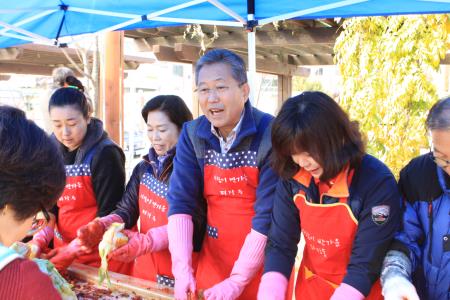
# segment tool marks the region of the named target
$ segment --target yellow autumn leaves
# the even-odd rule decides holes
[[[342,76],[343,85],[341,91],[340,102],[352,118],[359,121],[362,131],[366,134],[368,142],[368,152],[383,160],[397,176],[401,168],[412,158],[419,154],[419,149],[429,148],[424,123],[428,110],[438,99],[436,88],[432,81],[433,74],[438,70],[441,61],[445,56],[450,44],[450,19],[448,15],[416,15],[410,16],[370,17],[349,19],[344,22],[342,32],[334,44],[335,60]]]

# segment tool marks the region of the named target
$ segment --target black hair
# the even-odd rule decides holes
[[[272,165],[275,171],[283,178],[291,178],[299,170],[299,166],[292,160],[292,155],[307,152],[324,169],[320,179],[326,181],[333,178],[349,163],[351,167],[356,167],[360,162],[365,152],[365,145],[357,122],[350,121],[348,116],[332,98],[322,92],[310,91],[288,99],[283,105],[272,126]]]
[[[80,111],[85,119],[88,119],[92,110],[91,106],[88,101],[84,93],[84,88],[79,80],[72,76],[68,76],[66,79],[66,83],[68,84],[68,87],[59,88],[51,95],[48,108],[49,113],[52,107],[60,107],[69,105]],[[81,88],[78,86],[80,84]]]
[[[13,209],[17,220],[24,220],[34,215],[43,208],[50,209],[61,194],[65,185],[65,170],[61,155],[55,143],[49,138],[45,132],[32,121],[27,119],[23,110],[8,106],[0,106],[0,208],[10,205]]]
[[[77,89],[85,93],[85,89],[83,85],[80,80],[79,80],[75,77],[70,75],[66,77],[65,82],[65,86],[68,87],[74,87],[79,88]]]
[[[180,131],[184,123],[193,119],[192,114],[181,97],[174,95],[158,95],[147,102],[144,106],[141,112],[143,119],[147,122],[148,113],[152,111],[161,111],[165,113],[169,118],[171,122],[175,124]]]

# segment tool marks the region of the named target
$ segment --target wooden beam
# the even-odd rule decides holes
[[[16,47],[12,47],[10,48],[6,48],[0,49],[0,61],[7,61],[16,60],[23,55],[23,49],[21,49]]]
[[[174,48],[167,46],[157,45],[153,45],[152,50],[154,54],[159,61],[177,62],[181,62],[177,55],[176,54]]]
[[[312,65],[332,65],[334,64],[333,57],[332,55],[291,55],[290,57],[290,61],[291,63],[299,66]]]
[[[124,37],[123,32],[117,31],[105,33],[104,52],[103,64],[101,64],[101,82],[100,87],[101,102],[104,107],[104,115],[98,114],[103,117],[105,128],[112,140],[114,140],[118,145],[123,145],[123,76],[124,66],[123,47]]]
[[[51,76],[53,68],[53,67],[37,65],[22,64],[16,63],[0,63],[0,73],[4,73],[25,74],[31,74],[40,75]]]
[[[309,45],[314,44],[333,44],[339,33],[337,32],[336,28],[308,28],[310,29],[300,28],[296,31],[256,31],[256,44],[263,46]],[[211,47],[222,48],[230,48],[247,47],[247,32],[243,31],[232,32],[220,32],[218,39],[213,42]],[[177,36],[155,37],[150,37],[146,38],[146,42],[151,45],[174,46],[175,43],[180,43],[194,46],[198,45],[198,41],[194,39],[184,38],[183,35],[175,35]]]
[[[165,46],[153,46],[153,51],[158,60],[165,61],[183,63],[195,63],[199,57],[200,47],[178,44],[177,49]],[[296,65],[284,63],[279,61],[266,58],[257,58],[256,62],[257,72],[267,73],[271,74],[298,75],[304,73],[304,70],[299,69]],[[244,50],[241,51],[233,49],[237,54],[241,56],[248,66],[247,56],[243,53]]]
[[[182,61],[196,62],[201,56],[201,48],[195,46],[178,43],[176,43],[174,49],[176,56]]]

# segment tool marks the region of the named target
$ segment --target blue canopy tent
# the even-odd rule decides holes
[[[269,0],[169,0],[160,1],[138,0],[127,1],[111,0],[94,1],[90,0],[29,0],[24,2],[3,1],[0,10],[0,47],[6,47],[34,41],[57,43],[60,37],[124,29],[141,28],[195,23],[234,26],[242,26],[253,20],[257,21],[249,25],[261,25],[278,20],[297,18],[309,19],[360,16],[431,13],[445,13],[450,12],[450,0],[306,0],[302,1],[282,0],[275,1]]]
[[[393,15],[398,14],[417,14],[450,13],[450,0],[305,0],[301,1],[285,0],[165,0],[161,1],[149,0],[131,0],[127,1],[113,0],[94,1],[90,0],[46,0],[8,1],[4,0],[0,9],[0,48],[8,47],[26,43],[34,42],[64,46],[63,37],[74,36],[90,33],[96,34],[116,30],[169,26],[185,24],[208,24],[229,26],[246,27],[248,32],[248,44],[250,81],[256,69],[255,60],[255,27],[279,20],[292,19],[314,19],[340,17]],[[76,36],[72,41],[77,41]]]

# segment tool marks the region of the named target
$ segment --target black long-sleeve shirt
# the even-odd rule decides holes
[[[123,194],[125,179],[124,161],[120,152],[116,147],[109,147],[107,146],[94,156],[91,165],[92,183],[98,209],[97,214],[98,217],[102,217],[108,215],[115,209]],[[74,164],[77,150],[73,150],[75,151],[63,153],[64,157],[64,161],[66,165]]]

